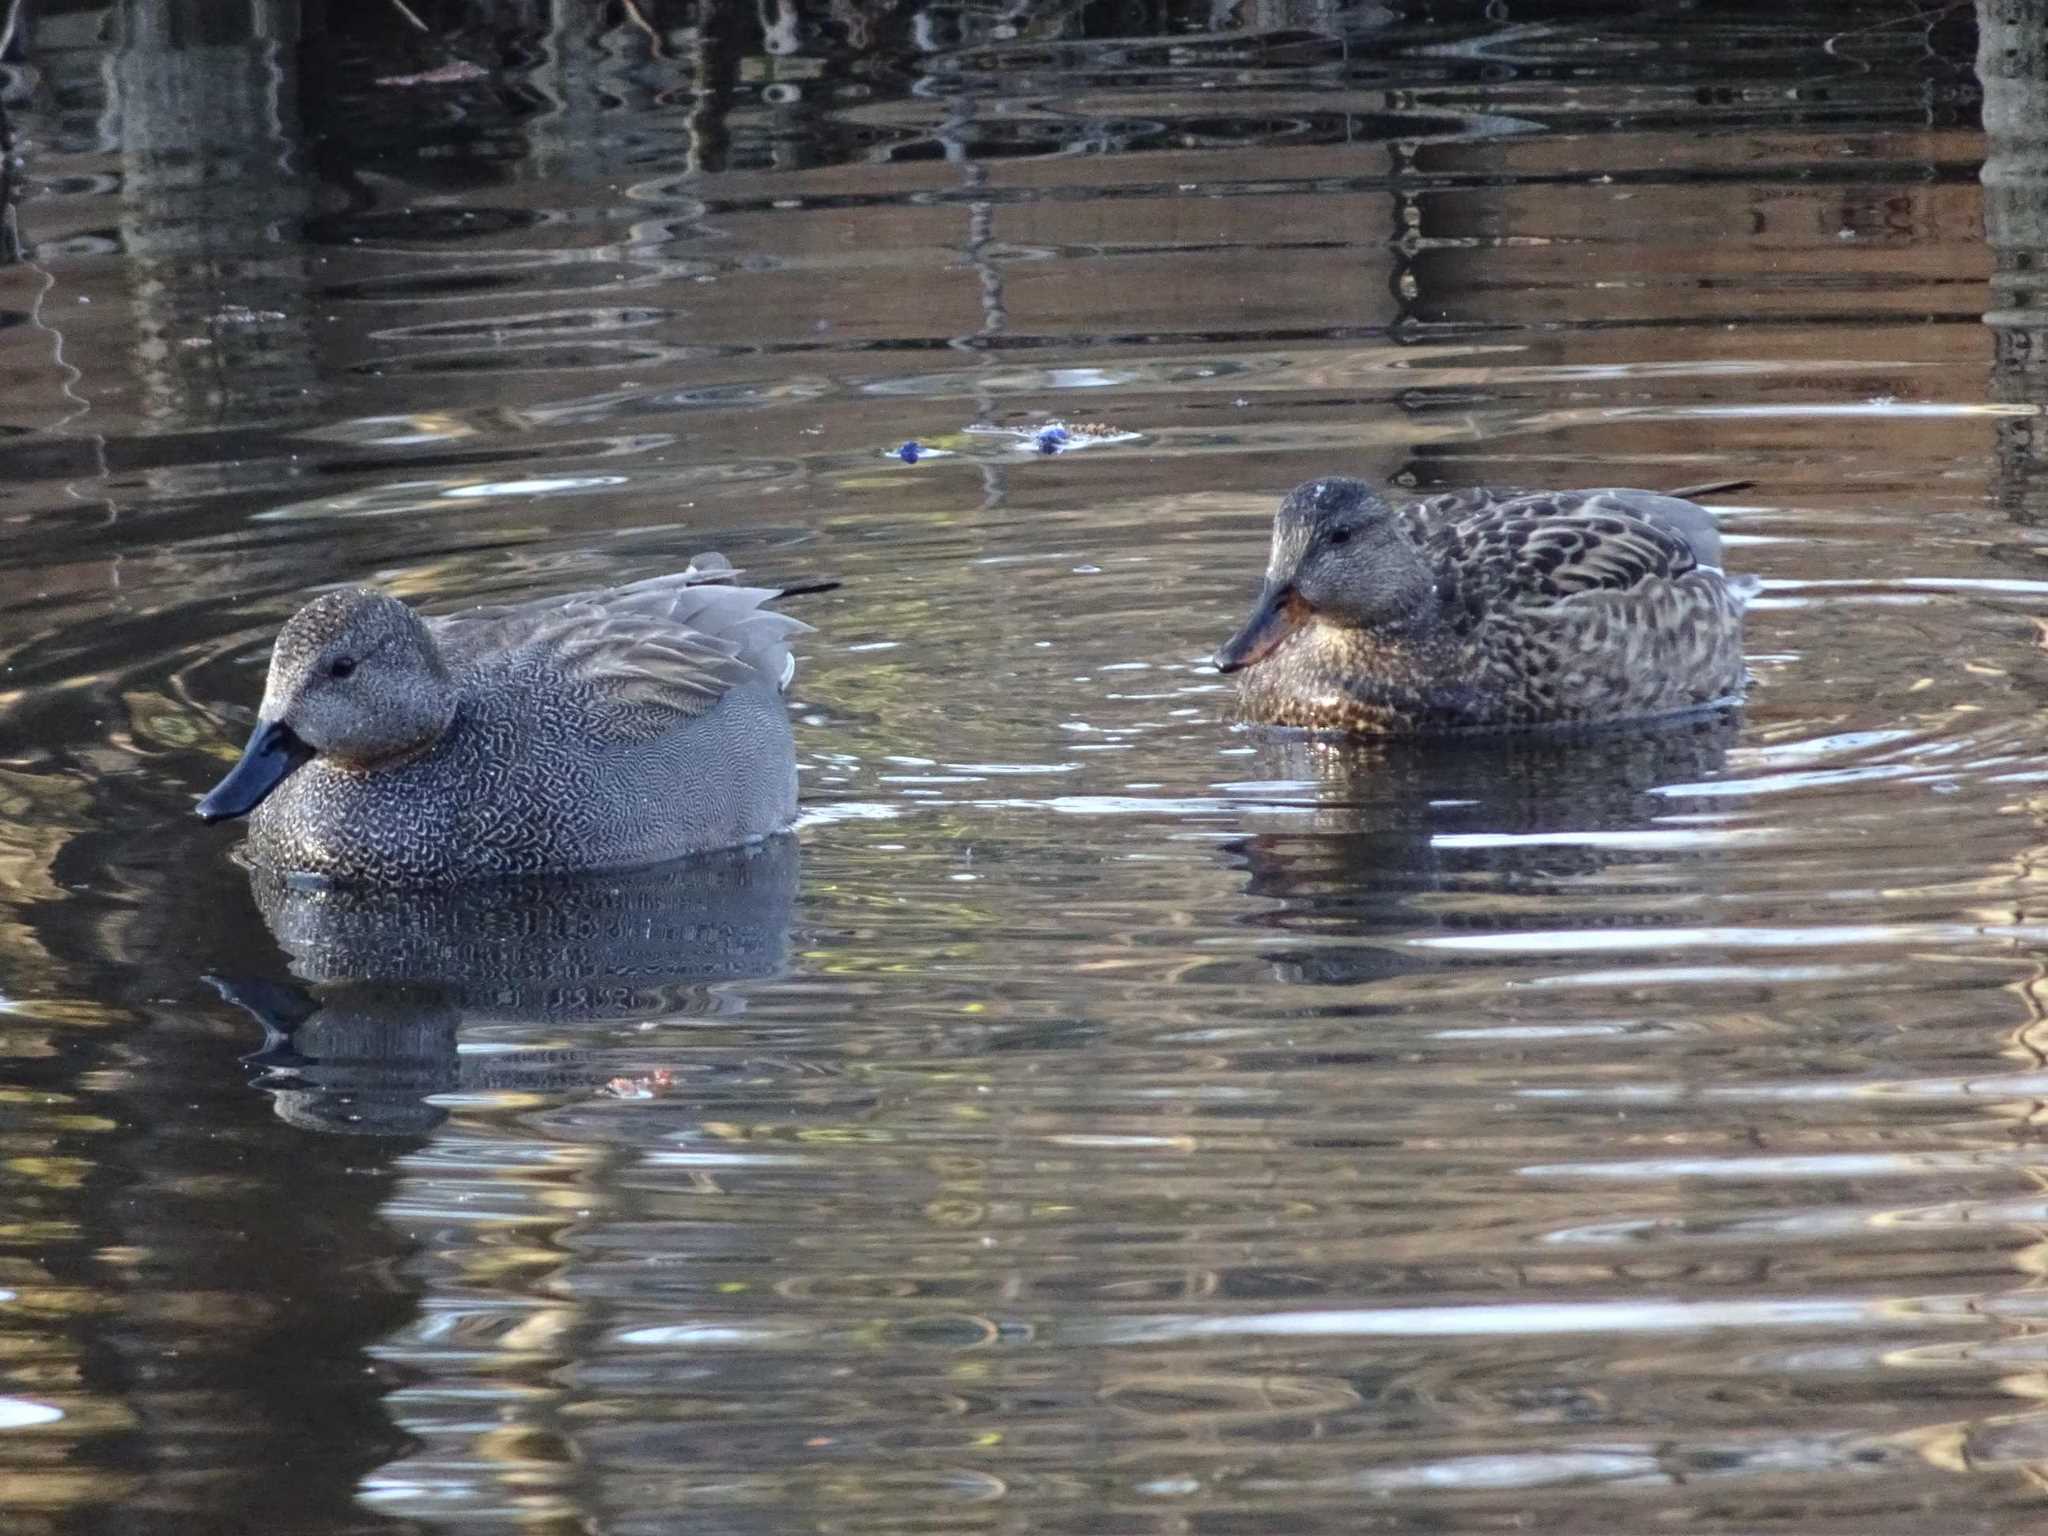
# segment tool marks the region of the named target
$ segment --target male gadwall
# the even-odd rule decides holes
[[[479,876],[619,868],[750,841],[787,827],[796,809],[794,742],[782,694],[795,669],[788,642],[809,626],[763,606],[783,593],[729,584],[735,573],[722,556],[703,555],[686,571],[613,588],[426,619],[392,596],[366,587],[329,592],[303,607],[278,634],[256,727],[238,764],[197,806],[208,822],[250,813],[249,858],[267,868],[384,885],[440,884]]]
[[[1437,495],[1395,510],[1357,479],[1332,478],[1305,483],[1288,493],[1276,513],[1264,585],[1248,623],[1215,653],[1219,671],[1239,674],[1241,713],[1253,722],[1362,734],[1419,734],[1576,724],[1674,713],[1734,699],[1744,686],[1741,632],[1746,589],[1724,577],[1719,535],[1707,510],[1682,497],[1628,489],[1537,492],[1474,490]]]

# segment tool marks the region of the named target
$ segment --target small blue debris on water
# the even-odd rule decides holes
[[[954,457],[955,450],[940,446],[933,442],[913,438],[905,440],[898,445],[882,447],[879,451],[881,457],[908,465],[916,465],[923,461]]]
[[[967,435],[992,438],[1004,442],[1014,450],[1049,456],[1101,446],[1139,441],[1141,435],[1098,423],[1071,423],[1055,420],[1033,427],[1007,427],[984,423],[971,424],[963,430]]]

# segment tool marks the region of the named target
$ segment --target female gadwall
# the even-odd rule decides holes
[[[394,597],[366,587],[329,592],[302,608],[278,634],[256,727],[238,764],[197,806],[207,822],[251,813],[247,853],[258,866],[373,884],[438,884],[486,875],[575,871],[634,865],[756,839],[788,826],[797,806],[793,738],[781,692],[795,671],[789,640],[809,626],[765,607],[780,591],[729,585],[734,573],[722,556],[705,555],[687,570],[616,588],[425,619]]]
[[[1538,492],[1472,490],[1434,496],[1395,511],[1361,481],[1334,477],[1297,486],[1277,511],[1264,585],[1250,620],[1215,655],[1219,671],[1240,674],[1241,712],[1253,722],[1362,734],[1416,734],[1584,723],[1673,713],[1734,699],[1744,686],[1740,628],[1746,591],[1722,574],[1720,538],[1706,509],[1680,497],[1627,489]]]

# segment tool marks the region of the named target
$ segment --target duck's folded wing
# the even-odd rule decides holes
[[[1576,511],[1583,515],[1613,515],[1649,524],[1685,544],[1698,564],[1721,569],[1724,562],[1722,539],[1713,515],[1705,508],[1683,497],[1637,489],[1610,488],[1567,493],[1579,502]]]
[[[1407,509],[1412,516],[1431,526],[1458,522],[1489,512],[1503,504],[1527,499],[1531,493],[1516,488],[1476,486],[1438,492],[1409,503]]]
[[[448,662],[457,665],[496,653],[514,651],[537,634],[557,629],[574,618],[628,611],[670,614],[678,598],[690,589],[731,582],[736,573],[722,555],[699,556],[687,569],[624,586],[560,594],[515,604],[484,605],[426,619],[428,625]]]
[[[1504,517],[1612,516],[1650,524],[1686,544],[1699,564],[1719,568],[1723,565],[1723,544],[1715,519],[1707,509],[1682,496],[1630,488],[1601,488],[1555,491],[1528,491],[1500,488],[1478,487],[1435,494],[1412,504],[1408,515],[1431,531],[1486,515]],[[1697,487],[1699,493],[1738,486],[1744,482],[1728,482],[1723,486]]]
[[[717,557],[702,557],[690,570],[621,587],[457,614],[429,621],[451,666],[483,666],[540,661],[570,686],[587,685],[603,713],[628,735],[659,732],[712,707],[732,688],[753,682],[783,689],[795,672],[790,641],[811,627],[765,606],[781,594],[775,589],[726,585],[732,569]]]
[[[1512,504],[1496,515],[1446,532],[1457,545],[1452,565],[1472,575],[1470,598],[1524,606],[1547,606],[1589,592],[1627,592],[1653,582],[1674,580],[1700,566],[1689,543],[1656,524],[1634,517],[1579,510],[1560,515],[1556,496],[1524,513]]]
[[[566,688],[586,692],[594,713],[622,740],[657,736],[710,709],[735,688],[749,683],[781,688],[790,664],[782,633],[763,634],[751,626],[758,620],[776,621],[780,616],[758,611],[723,632],[681,629],[659,619],[632,613],[610,616],[553,634],[540,633],[522,650],[543,649]],[[771,652],[783,658],[779,669]]]

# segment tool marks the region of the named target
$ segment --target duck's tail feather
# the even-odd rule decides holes
[[[717,552],[705,552],[693,558],[683,576],[692,585],[734,585],[743,573],[734,567],[728,558]],[[836,590],[843,584],[835,579],[780,587],[774,590],[775,598],[783,598],[811,595]]]
[[[1681,499],[1694,500],[1704,496],[1729,493],[1751,489],[1757,483],[1751,479],[1729,479],[1719,481],[1702,483],[1665,491],[1659,494]]]
[[[735,585],[740,573],[725,556],[717,552],[705,552],[693,557],[681,577],[693,585]]]

